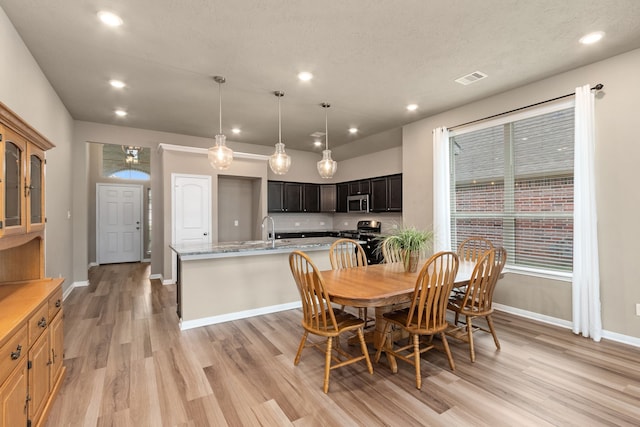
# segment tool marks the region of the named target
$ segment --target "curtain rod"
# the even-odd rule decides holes
[[[550,99],[532,104],[522,107],[489,116],[479,119],[456,125],[448,128],[450,130],[479,122],[498,117],[529,108],[550,102],[569,97],[575,95],[575,93],[570,93]],[[591,90],[600,90],[605,86],[600,83],[591,88]]]

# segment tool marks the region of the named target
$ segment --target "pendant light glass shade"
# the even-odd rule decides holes
[[[275,144],[275,152],[269,157],[269,166],[274,173],[278,175],[282,175],[288,172],[291,164],[291,158],[285,153],[285,145],[281,141],[281,119],[280,98],[284,96],[284,92],[278,91],[273,93],[278,97],[278,111],[279,133],[278,143]]]
[[[215,142],[214,146],[208,149],[208,160],[213,168],[219,170],[225,170],[229,168],[233,160],[233,151],[226,146],[226,137],[222,132],[222,105],[221,84],[227,80],[221,76],[214,76],[214,81],[218,82],[219,90],[219,134],[215,136]]]
[[[319,175],[323,178],[327,179],[332,178],[337,170],[337,162],[331,159],[331,151],[328,147],[328,115],[327,110],[331,105],[327,103],[322,103],[321,105],[325,110],[325,139],[326,141],[325,150],[323,150],[323,157],[321,161],[317,162],[317,167]]]

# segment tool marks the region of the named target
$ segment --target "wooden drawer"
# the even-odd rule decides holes
[[[23,324],[23,325],[0,349],[0,385],[2,384],[12,371],[27,355],[29,348],[27,340],[27,324]]]
[[[49,299],[48,306],[48,310],[49,320],[53,319],[58,312],[62,306],[62,286],[55,291]]]
[[[48,317],[49,309],[48,304],[42,304],[30,318],[28,322],[29,328],[29,346],[33,345],[38,338],[46,329],[49,323],[49,315]]]

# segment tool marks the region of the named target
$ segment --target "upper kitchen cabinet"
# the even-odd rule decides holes
[[[316,184],[302,184],[303,194],[303,212],[320,212],[320,185]]]
[[[353,181],[348,183],[349,185],[349,196],[364,194],[371,194],[371,181],[368,179],[362,179],[364,180]]]
[[[336,212],[337,205],[336,204],[336,198],[337,192],[336,185],[330,184],[325,185],[320,185],[320,212]]]
[[[27,152],[25,192],[27,227],[27,232],[43,230],[45,221],[44,208],[44,188],[45,184],[44,175],[44,166],[45,164],[44,151],[29,143]]]
[[[402,175],[400,174],[376,178],[371,179],[371,198],[370,203],[372,212],[398,212],[402,211]]]
[[[284,183],[280,181],[268,181],[268,212],[284,212]]]
[[[336,204],[336,212],[347,212],[347,198],[349,195],[349,183],[340,183],[336,185],[336,195],[337,199]]]
[[[268,212],[287,212],[291,213],[310,212],[320,212],[320,186],[317,184],[309,184],[275,181],[268,181]]]

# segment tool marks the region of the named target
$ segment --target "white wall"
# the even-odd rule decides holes
[[[71,155],[73,150],[72,139],[73,123],[72,118],[51,86],[6,15],[0,7],[0,49],[4,62],[0,69],[0,101],[16,113],[34,128],[57,146],[46,153],[46,209],[47,225],[46,229],[45,274],[52,277],[62,276],[66,279],[63,286],[65,290],[75,281],[72,264],[73,242],[73,216],[68,220],[67,213],[72,211],[72,195],[70,191],[72,179],[72,168]]]
[[[640,209],[640,194],[635,188],[640,150],[636,135],[640,135],[637,99],[640,95],[640,82],[635,71],[640,69],[640,49],[618,56],[442,113],[408,125],[403,128],[403,141],[404,221],[427,228],[433,221],[432,130],[440,125],[449,127],[573,92],[578,85],[604,83],[604,90],[598,95],[595,105],[596,127],[596,182],[599,225],[599,240],[603,326],[607,332],[640,339],[640,317],[635,315],[635,304],[640,303],[640,287],[638,283],[637,261],[640,257],[640,247],[637,243],[640,227],[637,213]],[[570,283],[509,274],[499,283],[495,297],[496,301],[516,308],[566,320],[571,320],[571,294]]]

